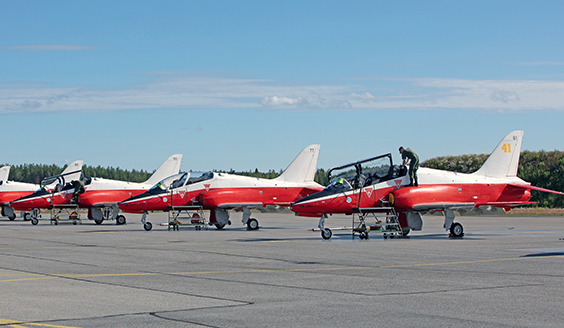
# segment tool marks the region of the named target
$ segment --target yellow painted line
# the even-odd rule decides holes
[[[28,328],[23,326],[22,326],[15,323],[20,323],[22,322],[18,322],[9,320],[0,319],[0,324],[5,325],[7,325],[9,327],[24,328]]]
[[[0,282],[11,282],[26,281],[37,280],[54,279],[59,277],[33,277],[31,278],[26,278],[12,279],[0,280]]]
[[[249,270],[215,271],[172,272],[150,273],[145,273],[141,272],[137,273],[91,274],[55,274],[48,276],[24,278],[18,279],[0,280],[0,282],[8,282],[53,279],[75,278],[117,277],[142,276],[186,275],[226,274],[253,273],[291,272],[305,272],[328,271],[352,270],[382,269],[432,266],[437,266],[463,264],[486,263],[505,261],[511,261],[529,259],[534,259],[530,257],[517,257],[515,258],[509,258],[467,261],[442,262],[434,263],[424,263],[397,265],[381,266],[349,267],[317,268],[277,269]],[[537,257],[535,259],[554,258],[564,258],[564,255],[551,255],[547,256]]]
[[[4,319],[0,319],[0,324],[10,326],[8,327],[28,328],[24,326],[37,326],[41,327],[62,328],[80,328],[82,327],[71,326],[55,325],[43,323],[35,323],[19,321],[10,320]]]

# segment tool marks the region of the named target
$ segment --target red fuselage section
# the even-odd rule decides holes
[[[322,186],[315,183],[298,183],[245,177],[221,173],[214,173],[214,177],[204,181],[190,184],[167,191],[160,189],[154,188],[141,195],[126,200],[120,203],[119,207],[125,212],[167,211],[176,207],[197,205],[201,205],[206,209],[248,207],[275,205],[289,206],[291,203],[316,192],[322,190]]]

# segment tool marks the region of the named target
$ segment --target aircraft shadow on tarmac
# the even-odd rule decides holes
[[[547,257],[560,256],[564,256],[564,251],[560,252],[552,252],[540,253],[536,253],[523,255],[520,257]]]

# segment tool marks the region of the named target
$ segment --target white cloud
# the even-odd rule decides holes
[[[269,97],[264,97],[260,103],[264,106],[282,106],[287,105],[292,106],[297,105],[302,102],[302,98],[298,97],[299,98],[294,98],[282,97],[273,96]]]
[[[0,86],[0,113],[63,111],[111,111],[131,109],[171,108],[186,109],[217,108],[225,109],[276,108],[280,110],[344,110],[447,109],[467,109],[501,111],[564,110],[564,81],[536,81],[478,80],[427,78],[404,79],[380,78],[358,80],[358,84],[310,85],[287,85],[282,81],[202,76],[196,76],[181,72],[152,73],[153,82],[118,88],[74,87],[58,87],[48,84],[34,84],[27,81],[25,86],[14,83]]]
[[[375,102],[379,101],[378,98],[367,92],[366,92],[362,94],[357,94],[353,92],[352,94],[351,92],[351,96],[359,100],[360,101],[367,103],[370,102]]]
[[[490,95],[490,99],[494,101],[499,101],[504,103],[508,103],[512,101],[520,101],[520,99],[518,95],[514,92],[508,91],[509,90],[494,89]]]

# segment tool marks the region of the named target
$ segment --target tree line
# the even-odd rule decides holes
[[[521,153],[518,177],[538,187],[560,191],[564,191],[564,151],[523,151]],[[437,157],[421,163],[421,167],[426,167],[463,173],[472,173],[478,170],[490,154],[464,154],[466,155]],[[34,164],[24,164],[22,165],[13,165],[10,170],[9,180],[39,184],[42,178],[60,174],[65,167],[60,167],[56,165]],[[119,168],[83,165],[83,169],[85,178],[96,177],[133,182],[142,182],[147,180],[153,172],[149,172],[142,170],[126,170]],[[532,191],[532,201],[538,202],[537,206],[553,208],[564,208],[564,196],[547,193]],[[270,170],[266,172],[260,172],[258,169],[240,172],[232,170],[226,171],[216,170],[216,172],[222,172],[260,178],[272,179],[278,177],[283,171]],[[322,168],[317,170],[314,181],[325,186],[329,183],[326,171]]]
[[[534,186],[559,191],[564,191],[564,152],[560,151],[521,151],[518,173],[518,177],[530,183]],[[422,162],[420,166],[463,173],[472,173],[479,169],[490,154],[473,154],[469,155],[438,157]],[[552,208],[564,208],[564,196],[532,190],[531,201],[539,203],[532,206],[538,206]]]
[[[40,164],[24,164],[20,165],[11,165],[8,180],[14,181],[38,184],[43,178],[53,176],[59,175],[67,166],[60,167],[54,164],[50,165]],[[143,170],[126,170],[119,168],[95,166],[97,167],[84,165],[82,169],[86,178],[95,177],[118,180],[133,182],[141,182],[145,181],[151,176],[152,172],[148,172]],[[11,164],[5,164],[0,166],[10,165]]]

